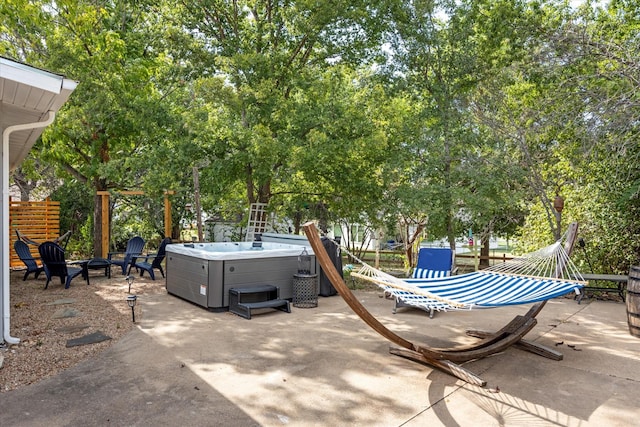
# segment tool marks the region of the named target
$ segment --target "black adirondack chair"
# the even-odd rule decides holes
[[[128,241],[125,252],[110,252],[108,255],[108,259],[112,265],[117,265],[121,267],[123,276],[127,274],[127,270],[129,270],[134,256],[141,256],[145,243],[144,239],[139,236],[135,236]]]
[[[18,240],[14,243],[14,249],[19,258],[23,262],[27,269],[22,280],[25,281],[30,274],[34,273],[35,278],[37,279],[40,273],[44,271],[44,266],[39,263],[39,258],[34,258],[31,253],[27,244],[24,241]]]
[[[68,266],[65,257],[65,251],[57,244],[53,242],[43,242],[38,248],[40,256],[45,268],[45,272],[47,276],[47,281],[44,289],[47,289],[49,283],[53,277],[59,277],[67,290],[70,286],[71,280],[83,273],[83,268]]]
[[[151,279],[155,281],[154,269],[158,269],[160,272],[163,278],[165,277],[162,265],[162,263],[166,255],[166,245],[171,243],[171,238],[164,238],[162,241],[156,254],[149,254],[135,258],[131,265],[140,271],[140,276],[142,277],[145,271],[148,272]]]

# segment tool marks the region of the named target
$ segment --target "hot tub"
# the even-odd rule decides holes
[[[312,274],[316,274],[317,266],[311,248],[305,245],[264,242],[216,242],[212,243],[172,244],[166,246],[166,288],[169,293],[206,308],[216,311],[226,310],[229,305],[229,289],[268,284],[279,287],[279,298],[290,300],[293,296],[293,276],[298,270],[298,258],[304,247],[312,258],[311,263]]]

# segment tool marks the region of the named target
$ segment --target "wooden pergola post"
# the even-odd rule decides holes
[[[102,253],[105,258],[109,251],[110,229],[110,217],[109,213],[110,193],[109,191],[97,191],[97,195],[101,196],[102,225],[101,242]],[[165,236],[171,236],[172,223],[171,220],[171,202],[168,196],[176,192],[169,190],[164,192],[164,222]],[[118,191],[117,193],[125,195],[145,195],[144,191],[135,190],[137,191]]]
[[[174,194],[174,191],[166,191],[164,195],[164,215],[165,237],[171,237],[172,233],[172,228],[171,207],[171,202],[169,198],[169,194]]]
[[[109,192],[105,191],[101,191],[97,193],[101,196],[101,253],[104,258],[106,258],[109,251],[110,227],[110,215],[109,202],[110,196]]]

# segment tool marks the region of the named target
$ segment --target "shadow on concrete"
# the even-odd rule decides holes
[[[591,425],[598,425],[599,411],[606,406],[604,421],[609,425],[623,425],[633,417],[633,410],[620,397],[637,390],[640,373],[629,372],[629,367],[637,366],[636,352],[640,349],[640,342],[627,334],[626,324],[623,320],[624,304],[600,303],[596,307],[569,307],[571,314],[550,306],[550,313],[539,315],[539,324],[530,338],[561,350],[565,356],[563,361],[553,361],[514,348],[485,359],[471,362],[465,366],[489,380],[488,386],[482,388],[457,381],[438,371],[429,373],[429,410],[445,426],[468,425],[469,418],[476,419],[469,408],[461,413],[461,408],[472,407],[492,419],[498,425]],[[612,421],[611,414],[619,415],[621,422]],[[454,313],[450,323],[455,324]]]
[[[76,425],[151,426],[169,425],[192,426],[216,425],[235,426],[255,426],[260,425],[233,403],[207,384],[141,331],[133,330],[118,343],[96,357],[73,367],[56,376],[32,385],[0,395],[0,426],[67,426]]]

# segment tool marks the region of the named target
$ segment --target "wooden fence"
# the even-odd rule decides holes
[[[467,273],[465,272],[475,271],[475,261],[487,260],[491,266],[492,265],[505,262],[513,259],[513,257],[505,254],[484,256],[467,253],[465,254],[455,254],[455,264],[459,269],[459,273]],[[380,251],[380,264],[388,268],[403,269],[404,267],[404,260],[402,256],[398,256],[398,254],[402,255],[402,253],[395,251]],[[375,265],[375,251],[365,251],[361,256],[363,261],[371,265]],[[345,258],[345,263],[348,262],[348,258]]]
[[[60,227],[59,223],[60,215],[60,202],[48,200],[42,201],[14,201],[10,200],[10,210],[9,214],[10,220],[10,267],[25,267],[13,250],[14,242],[18,239],[16,230],[28,238],[37,242],[43,242],[49,240],[53,240],[60,236]],[[36,246],[29,246],[34,257],[39,257]]]

